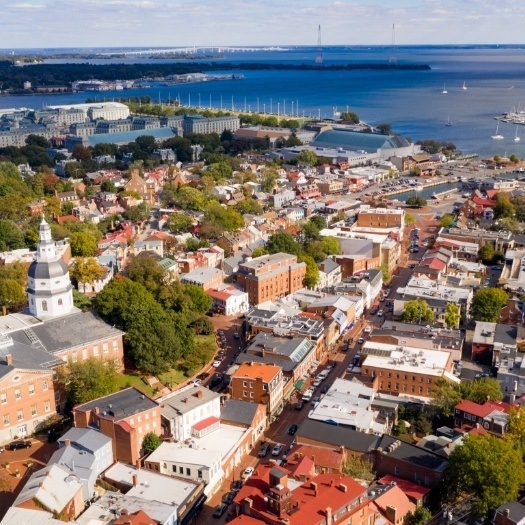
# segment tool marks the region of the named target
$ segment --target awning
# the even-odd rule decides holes
[[[295,386],[298,390],[303,386],[304,382],[303,380],[299,380],[295,385]]]

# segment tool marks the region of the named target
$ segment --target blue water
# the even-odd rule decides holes
[[[201,106],[212,107],[222,107],[230,110],[233,106],[236,110],[269,111],[291,114],[293,100],[293,114],[332,117],[335,107],[340,111],[356,111],[362,119],[372,124],[384,122],[391,124],[395,132],[415,140],[430,138],[454,143],[465,153],[477,152],[483,155],[514,154],[525,158],[525,126],[519,126],[518,133],[523,137],[521,143],[513,142],[516,126],[502,123],[498,129],[506,140],[495,142],[490,137],[495,133],[496,123],[493,117],[510,109],[525,109],[525,47],[420,47],[397,48],[397,63],[425,63],[431,66],[431,71],[321,71],[244,71],[244,80],[201,83],[167,87],[163,86],[97,94],[99,100],[148,94],[155,99],[180,98],[183,104],[197,106],[200,94]],[[224,62],[314,63],[316,48],[294,48],[286,51],[232,52],[224,55]],[[391,49],[382,47],[360,48],[331,47],[323,49],[324,64],[337,64],[367,62],[387,62]],[[94,92],[77,94],[0,97],[0,107],[39,107],[43,105],[82,102],[88,97],[95,97]],[[158,62],[147,58],[129,60],[135,62]],[[123,59],[95,61],[104,64],[123,61]],[[460,89],[464,81],[467,86],[466,92]],[[441,94],[445,85],[449,94]],[[448,118],[453,126],[444,126]]]

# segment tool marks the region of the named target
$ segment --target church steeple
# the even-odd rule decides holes
[[[39,239],[36,256],[28,271],[28,296],[30,313],[41,318],[55,317],[65,315],[74,309],[71,283],[67,266],[58,253],[55,242],[52,237],[50,225],[43,218],[39,228]]]

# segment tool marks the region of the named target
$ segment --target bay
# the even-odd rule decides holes
[[[242,73],[245,79],[170,86],[152,84],[152,88],[141,88],[114,92],[0,97],[0,108],[28,106],[34,108],[50,105],[84,102],[87,97],[109,100],[114,98],[148,95],[157,100],[180,99],[183,105],[197,106],[219,108],[228,109],[292,114],[292,101],[294,116],[310,115],[331,118],[335,111],[355,110],[364,121],[374,125],[383,122],[391,124],[395,132],[415,140],[432,139],[452,142],[465,153],[478,153],[484,156],[516,154],[525,157],[525,126],[519,126],[518,133],[524,137],[523,142],[514,142],[516,125],[501,123],[499,131],[505,138],[501,141],[491,140],[497,126],[494,117],[512,109],[525,109],[525,46],[415,46],[396,48],[397,63],[424,63],[430,65],[430,71],[398,70],[306,70],[296,71],[270,70],[250,71],[226,70],[212,74]],[[317,51],[315,47],[293,47],[283,51],[272,50],[224,52],[224,63],[264,62],[269,63],[313,64]],[[369,62],[387,63],[391,54],[390,47],[323,47],[324,65]],[[159,62],[153,59],[133,57],[125,60],[138,63]],[[107,64],[124,62],[119,58],[89,62]],[[452,126],[444,126],[448,119]],[[461,88],[465,81],[467,91]]]

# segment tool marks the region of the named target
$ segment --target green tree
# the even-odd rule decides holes
[[[428,508],[423,506],[418,506],[415,511],[407,516],[405,521],[406,525],[424,525],[430,520],[432,516],[431,512]]]
[[[512,154],[509,159],[511,162],[515,164],[519,164],[520,162],[520,160],[518,156],[514,154]]]
[[[401,316],[401,320],[405,322],[412,323],[429,323],[434,321],[434,312],[431,310],[426,301],[417,299],[415,300],[407,301],[404,306],[404,310]]]
[[[263,177],[261,183],[261,188],[263,192],[270,193],[272,192],[275,186],[278,176],[277,172],[273,169],[267,168],[262,171]]]
[[[448,417],[452,416],[454,412],[454,408],[463,398],[462,392],[458,385],[444,378],[438,378],[432,391],[432,404],[442,413],[444,417]]]
[[[98,241],[97,236],[93,233],[89,231],[80,231],[71,233],[70,238],[71,251],[73,256],[89,257],[93,257],[98,249]]]
[[[232,232],[244,227],[245,223],[243,218],[236,210],[231,207],[222,206],[221,204],[216,201],[210,201],[205,208],[205,215],[204,217],[203,230],[208,223],[208,225],[217,227],[219,235],[224,231]],[[216,237],[218,236],[214,231],[214,235],[207,235],[208,238]]]
[[[85,295],[81,293],[76,289],[74,287],[73,292],[73,300],[74,306],[84,312],[89,310],[92,305],[91,300]]]
[[[503,397],[500,384],[495,378],[481,378],[471,381],[461,383],[460,387],[463,398],[479,404],[484,404],[487,400],[500,401]]]
[[[419,208],[423,207],[427,205],[427,203],[426,199],[418,195],[413,195],[415,196],[411,196],[407,199],[406,204],[411,207],[418,208]]]
[[[440,226],[444,228],[449,228],[452,224],[454,222],[455,218],[453,215],[444,215],[441,220],[440,222]]]
[[[212,298],[206,294],[202,287],[196,285],[188,284],[184,286],[184,293],[188,296],[191,301],[192,307],[192,311],[199,313],[204,313],[208,312],[211,307],[212,302]]]
[[[508,299],[508,295],[504,290],[497,288],[486,288],[477,292],[472,301],[472,313],[475,319],[479,321],[494,322],[498,321],[501,309],[507,304]]]
[[[321,216],[317,215],[314,215],[314,216],[310,218],[308,222],[315,225],[319,231],[320,231],[327,228],[327,222],[325,218]]]
[[[213,333],[214,329],[213,323],[209,319],[209,318],[203,315],[197,317],[190,323],[190,327],[194,330],[195,334],[200,335],[209,335]]]
[[[321,239],[322,248],[323,252],[327,255],[335,255],[340,253],[340,247],[339,242],[337,238],[332,236],[328,236]]]
[[[118,390],[118,378],[119,372],[116,365],[113,361],[105,361],[93,357],[86,360],[76,362],[70,361],[59,369],[58,374],[58,379],[65,390],[67,403],[70,408],[75,406],[114,392]]]
[[[303,165],[316,166],[318,162],[318,159],[316,154],[314,151],[305,149],[301,151],[297,157],[298,166],[299,165]]]
[[[176,234],[184,232],[187,232],[189,228],[193,225],[193,217],[180,213],[174,213],[169,216],[167,223],[168,228],[170,232]]]
[[[150,208],[146,202],[142,202],[136,206],[132,206],[123,212],[123,217],[133,222],[141,222],[147,220],[150,214]]]
[[[301,255],[298,259],[306,264],[306,272],[305,277],[303,281],[303,285],[309,288],[314,288],[318,284],[319,280],[319,269],[315,261],[311,256],[307,255]]]
[[[464,437],[463,445],[455,447],[449,457],[449,464],[444,485],[448,490],[449,496],[457,496],[462,493],[466,493],[474,497],[474,509],[478,515],[486,515],[507,501],[517,499],[521,486],[525,480],[525,472],[520,450],[512,442],[489,435],[468,435]]]
[[[381,264],[381,269],[383,281],[386,284],[388,284],[392,278],[391,272],[390,271],[388,267],[388,263],[385,262]]]
[[[252,253],[252,257],[255,258],[265,255],[267,255],[269,252],[263,247],[257,247]]]
[[[353,454],[348,454],[345,462],[342,469],[342,473],[355,479],[362,480],[369,482],[373,481],[376,476],[373,463],[365,459],[361,459],[352,455]]]
[[[316,224],[309,221],[303,225],[302,233],[304,246],[307,246],[309,242],[315,241],[320,239],[319,231],[320,231]]]
[[[494,214],[494,219],[508,218],[512,218],[515,213],[515,208],[510,199],[510,195],[504,192],[499,192],[495,197],[495,204],[493,208]]]
[[[444,316],[444,320],[445,324],[448,328],[458,328],[460,320],[460,308],[454,303],[448,303]]]
[[[273,254],[281,252],[290,254],[295,255],[300,255],[302,251],[301,246],[295,239],[291,234],[284,232],[279,232],[270,236],[266,244],[266,248],[270,254]]]
[[[155,451],[163,442],[159,436],[153,432],[149,432],[145,434],[145,435],[142,441],[142,449],[145,455],[148,455]]]
[[[78,285],[83,284],[85,289],[85,284],[91,284],[96,280],[102,277],[104,273],[104,269],[101,267],[96,259],[91,257],[77,257],[73,265],[70,270],[70,275],[72,279],[76,281]]]
[[[27,302],[25,288],[18,280],[11,278],[0,278],[0,305],[6,307],[8,311],[20,311]]]
[[[406,212],[404,216],[404,222],[406,226],[414,225],[415,219],[414,215],[408,212]]]
[[[495,252],[494,248],[492,244],[486,243],[479,249],[478,253],[478,257],[486,264],[491,263],[494,257]]]
[[[347,111],[349,112],[342,112],[341,114],[341,118],[343,121],[347,121],[355,124],[359,124],[360,123],[360,119],[358,115],[354,112]]]
[[[13,250],[23,248],[25,247],[24,236],[23,232],[15,223],[10,220],[0,219],[0,251]]]
[[[205,203],[205,198],[202,192],[192,187],[188,186],[184,186],[179,188],[174,197],[174,201],[177,206],[184,210],[191,210],[200,211],[204,209]]]
[[[386,123],[381,123],[375,126],[379,133],[387,135],[392,135],[393,133],[393,131],[391,125]]]
[[[132,256],[126,266],[126,273],[131,280],[140,284],[143,286],[155,296],[156,296],[160,288],[165,284],[167,275],[165,269],[160,266],[153,256]]]

